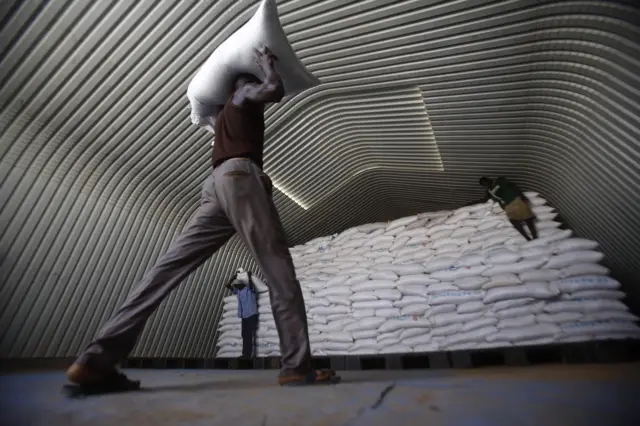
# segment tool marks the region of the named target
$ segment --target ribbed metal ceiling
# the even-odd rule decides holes
[[[298,57],[324,83],[267,110],[266,169],[280,190],[274,195],[292,245],[357,224],[395,218],[423,211],[457,207],[482,195],[476,179],[481,175],[507,174],[527,189],[542,192],[578,235],[598,240],[635,306],[640,306],[640,213],[640,89],[640,11],[630,2],[594,1],[499,1],[295,0],[278,2],[281,21]],[[184,225],[198,203],[201,183],[209,172],[210,135],[190,124],[186,87],[198,67],[219,44],[251,16],[258,1],[148,1],[104,0],[2,1],[0,11],[0,357],[68,356],[77,353]],[[235,238],[173,293],[149,323],[135,352],[137,356],[208,357],[214,353],[215,326],[221,310],[222,283],[238,265],[254,267],[241,243]]]

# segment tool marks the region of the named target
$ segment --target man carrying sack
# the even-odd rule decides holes
[[[514,228],[528,240],[537,239],[537,232],[535,226],[535,215],[530,208],[528,199],[516,184],[512,183],[502,176],[495,179],[491,179],[487,177],[480,177],[479,184],[486,188],[487,194],[485,201],[490,198],[498,202],[503,209]],[[531,233],[531,237],[526,233],[523,224],[525,222]]]

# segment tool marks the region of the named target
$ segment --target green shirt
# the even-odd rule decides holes
[[[509,204],[513,201],[519,196],[520,196],[520,192],[516,186],[503,177],[499,177],[493,181],[488,191],[490,197],[499,203],[502,208]]]

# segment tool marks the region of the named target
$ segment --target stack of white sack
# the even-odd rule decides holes
[[[640,337],[638,320],[621,300],[626,296],[620,289],[620,283],[608,276],[609,270],[600,264],[603,258],[595,241],[574,237],[571,230],[559,228],[555,212],[538,194],[528,192],[536,216],[539,239],[527,241],[513,228],[498,205],[490,202],[449,211],[431,212],[403,218],[387,223],[373,223],[352,228],[336,235],[318,238],[290,250],[303,291],[308,317],[312,352],[317,355],[373,354],[421,352]],[[218,356],[239,356],[241,344],[240,322],[236,317],[237,301],[231,296],[225,299],[225,311],[219,326]],[[257,343],[259,356],[279,355],[278,337],[266,293],[262,299]]]

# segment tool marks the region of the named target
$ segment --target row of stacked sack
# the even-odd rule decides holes
[[[397,219],[392,222],[365,224],[291,248],[291,252],[303,293],[308,317],[311,349],[315,355],[331,355],[423,352],[640,337],[639,319],[628,310],[618,281],[610,277],[608,268],[600,264],[604,257],[595,241],[576,237],[555,220],[557,214],[538,193],[526,192],[537,218],[538,239],[528,241],[513,228],[499,206],[491,201],[450,211],[430,212]],[[240,356],[242,343],[236,296],[224,298],[224,312],[219,324],[218,357]],[[259,325],[256,342],[257,356],[279,356],[278,336],[268,300],[267,287],[259,281]]]

